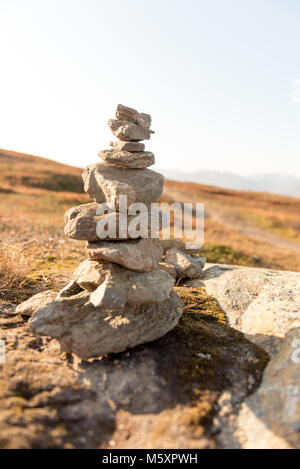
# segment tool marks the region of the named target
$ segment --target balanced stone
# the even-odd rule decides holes
[[[148,272],[137,272],[129,270],[116,264],[112,264],[104,261],[98,262],[90,260],[86,260],[80,264],[74,273],[74,282],[82,289],[92,292],[91,301],[96,307],[101,306],[122,309],[126,304],[139,305],[150,303],[158,303],[166,300],[169,296],[174,284],[174,279],[167,273],[157,267]]]
[[[76,206],[71,208],[66,212],[64,217],[65,223],[64,234],[68,237],[72,239],[93,241],[97,241],[98,239],[96,232],[97,220],[96,214],[96,210],[98,205],[97,203],[89,203]]]
[[[76,206],[68,210],[65,214],[65,227],[64,232],[66,236],[72,239],[83,240],[94,242],[98,242],[102,240],[117,240],[136,239],[142,237],[158,237],[158,232],[165,228],[168,220],[162,216],[162,212],[159,208],[151,210],[151,215],[156,217],[157,221],[152,227],[151,218],[148,212],[144,214],[134,215],[129,215],[127,211],[119,212],[109,209],[108,213],[101,215],[97,215],[97,211],[98,203],[92,203]]]
[[[146,238],[145,239],[141,238],[136,240],[132,239],[127,241],[104,241],[96,243],[89,243],[87,247],[87,251],[89,258],[99,261],[103,260],[122,265],[129,269],[140,271],[149,271],[156,267],[161,258],[162,258],[163,252],[158,239]]]
[[[85,291],[68,298],[58,298],[47,306],[39,309],[29,321],[30,328],[39,335],[47,335],[55,338],[60,342],[62,350],[68,353],[74,353],[82,359],[86,359],[112,353],[118,353],[136,345],[152,341],[164,335],[176,326],[182,314],[183,302],[175,292],[171,291],[170,297],[161,303],[147,304],[134,306],[129,304],[121,312],[110,310],[105,307],[95,307],[90,300],[90,293]]]
[[[193,279],[202,277],[202,270],[206,262],[206,258],[193,255],[193,256],[181,251],[176,248],[172,248],[167,251],[164,260],[165,262],[174,266],[176,271],[177,278],[186,277]]]
[[[100,307],[104,306],[121,310],[127,305],[139,305],[160,303],[168,299],[172,290],[174,283],[174,279],[161,269],[156,268],[149,272],[132,273],[130,274],[124,270],[117,273],[105,279],[106,280],[91,293],[90,300],[95,307]]]
[[[110,119],[108,122],[109,127],[114,135],[121,140],[132,141],[149,140],[151,135],[154,131],[128,121],[122,121],[114,119]]]
[[[99,157],[108,163],[114,165],[125,168],[142,169],[149,167],[155,163],[154,155],[150,152],[135,152],[135,153],[127,151],[121,150],[123,151],[115,150],[117,151],[111,150],[103,150],[98,153]]]
[[[110,213],[99,216],[97,214],[98,203],[90,203],[73,207],[65,213],[65,225],[64,232],[66,236],[72,239],[83,240],[94,242],[106,239],[111,240],[118,240],[135,239],[142,236],[144,237],[156,234],[153,230],[151,233],[151,219],[149,215],[144,216],[139,216],[138,224],[135,215],[130,215],[127,213],[119,213],[110,209]],[[140,223],[145,221],[146,231],[140,232]],[[161,217],[160,222],[157,227],[157,232],[163,227]],[[101,233],[98,227],[101,225]],[[131,228],[134,222],[134,229]]]
[[[132,169],[120,168],[103,163],[88,166],[83,172],[84,188],[91,198],[100,203],[103,201],[103,194],[105,195],[107,204],[110,208],[119,210],[119,198],[122,194],[127,196],[127,207],[136,202],[141,202],[147,205],[157,201],[162,193],[164,177],[160,174],[148,169]]]
[[[135,109],[125,106],[118,104],[116,112],[116,116],[118,120],[127,121],[129,121],[147,128],[149,129],[151,125],[151,117],[149,114],[141,113],[137,112]]]
[[[79,265],[74,272],[73,277],[73,281],[77,283],[82,289],[89,291],[93,291],[100,285],[104,282],[110,271],[110,264],[105,262],[99,262],[88,259],[79,264]]]
[[[182,313],[183,303],[173,289],[175,278],[184,270],[195,277],[196,260],[188,262],[168,253],[165,259],[161,262],[164,253],[156,232],[162,229],[166,220],[157,204],[151,206],[162,195],[164,176],[146,168],[155,163],[154,154],[145,151],[145,145],[139,142],[150,137],[151,116],[118,104],[116,118],[109,121],[109,126],[119,141],[111,143],[112,149],[98,152],[104,162],[88,166],[83,173],[84,189],[94,201],[71,208],[65,213],[65,235],[73,239],[86,240],[88,258],[77,267],[71,280],[58,294],[52,291],[40,294],[18,307],[18,312],[25,316],[32,316],[29,322],[30,328],[39,335],[48,335],[59,340],[63,352],[76,354],[83,359],[121,352],[128,348],[160,338],[177,325]]]
[[[117,140],[119,141],[111,141],[109,145],[113,147],[117,150],[122,150],[132,152],[143,152],[145,149],[145,144],[140,142],[136,142]]]

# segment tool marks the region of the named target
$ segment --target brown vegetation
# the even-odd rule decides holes
[[[5,296],[6,297],[16,293],[23,287],[28,283],[28,275],[30,271],[30,267],[28,262],[20,248],[16,248],[6,247],[0,245],[0,298]]]
[[[248,191],[238,191],[222,189],[216,187],[184,182],[167,181],[165,183],[165,197],[171,200],[201,202],[205,203],[205,242],[203,252],[211,262],[229,263],[278,269],[300,271],[300,224],[299,220],[300,206],[300,199],[298,198]]]
[[[64,212],[73,205],[88,202],[88,196],[84,194],[80,169],[37,157],[0,150],[0,297],[17,301],[24,299],[37,291],[60,286],[68,280],[74,267],[84,258],[84,243],[65,239],[63,234]],[[226,190],[197,184],[166,181],[164,199],[204,202],[206,210],[205,231],[205,242],[202,252],[210,262],[228,263],[291,270],[300,270],[300,250],[292,250],[293,245],[300,248],[300,229],[299,225],[300,199],[260,193]],[[265,239],[246,234],[238,228],[242,226],[256,227],[267,235]],[[284,249],[273,244],[268,238],[269,233],[277,236],[291,244],[291,249]]]

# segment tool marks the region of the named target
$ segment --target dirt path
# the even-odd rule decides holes
[[[257,238],[281,249],[285,249],[299,253],[300,253],[300,244],[294,241],[285,238],[265,230],[258,228],[246,220],[241,218],[239,215],[227,209],[221,209],[211,204],[205,204],[205,217],[210,218],[222,224],[226,227],[232,229],[241,233],[248,237]],[[173,201],[191,201],[191,199],[177,191],[167,190],[163,193]]]
[[[254,237],[269,243],[279,248],[286,249],[300,253],[300,247],[299,243],[287,239],[275,234],[262,229],[256,227],[243,218],[242,220],[233,213],[227,210],[223,211],[215,207],[211,206],[205,210],[206,217],[211,218],[221,223],[225,226],[229,228],[233,229],[249,237]]]

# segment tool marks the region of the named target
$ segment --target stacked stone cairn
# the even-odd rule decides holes
[[[173,289],[174,278],[167,272],[168,268],[160,262],[164,254],[158,238],[151,238],[151,229],[150,210],[148,214],[148,236],[132,239],[128,228],[133,217],[128,211],[131,204],[141,202],[150,208],[151,203],[156,202],[162,193],[164,176],[146,168],[154,164],[154,154],[145,150],[145,145],[140,141],[151,139],[151,116],[118,104],[115,118],[107,122],[117,140],[110,143],[112,149],[100,151],[99,156],[104,161],[90,166],[83,171],[84,188],[94,202],[70,208],[65,215],[65,235],[73,239],[86,240],[88,259],[82,262],[75,271],[71,282],[53,300],[53,293],[48,296],[44,305],[35,311],[29,322],[31,329],[37,334],[50,336],[59,340],[62,350],[68,353],[74,353],[83,359],[121,352],[131,347],[157,339],[175,327],[181,317],[183,304],[181,299]],[[117,226],[112,238],[99,239],[97,228],[99,221],[104,226]],[[127,204],[125,208],[120,206],[120,196],[127,196]],[[100,205],[106,207],[105,214],[98,211]]]

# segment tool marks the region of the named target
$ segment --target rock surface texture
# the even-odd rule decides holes
[[[141,202],[147,205],[157,201],[162,193],[164,179],[162,175],[149,169],[143,169],[121,168],[105,163],[99,163],[87,167],[83,173],[84,186],[85,190],[93,200],[99,203],[103,203],[103,193],[105,196],[107,205],[112,209],[119,210],[120,196],[127,196],[127,207],[134,203]]]
[[[117,150],[121,150],[131,152],[143,152],[145,149],[145,144],[140,142],[123,141],[120,140],[116,141],[111,141],[109,145],[113,147]]]
[[[190,286],[204,286],[207,292],[212,295],[226,314],[230,325],[244,334],[246,338],[266,351],[270,358],[260,388],[245,401],[232,420],[230,426],[221,433],[220,437],[224,445],[232,445],[236,447],[260,449],[300,448],[300,348],[300,273],[241,267],[208,264],[202,279],[189,281]]]
[[[111,353],[117,353],[122,352],[139,344],[152,341],[162,336],[175,327],[182,313],[182,302],[176,293],[171,291],[174,282],[170,282],[171,286],[166,300],[155,303],[147,303],[140,297],[141,303],[120,305],[120,296],[124,291],[107,292],[109,283],[106,286],[96,307],[93,298],[93,293],[83,292],[68,298],[59,298],[40,310],[31,318],[29,323],[32,330],[37,334],[50,336],[59,340],[63,351],[70,353],[74,353],[84,359],[105,355]],[[105,300],[102,296],[106,294],[111,296]]]
[[[149,166],[154,165],[155,161],[153,153],[149,152],[139,151],[141,152],[133,152],[122,150],[104,150],[100,151],[98,155],[105,161],[113,165],[126,168],[141,169],[147,168]]]
[[[108,123],[111,130],[114,135],[121,140],[126,141],[134,141],[149,140],[151,136],[154,132],[145,127],[141,125],[136,124],[129,121],[122,121],[114,119],[110,119]]]
[[[176,248],[171,249],[167,250],[164,259],[165,262],[174,266],[176,273],[176,277],[179,278],[186,277],[191,279],[200,278],[202,275],[202,270],[206,262],[206,258],[195,255],[190,255]]]
[[[96,243],[90,243],[87,247],[87,251],[90,258],[94,260],[104,260],[116,263],[124,266],[129,269],[141,271],[150,271],[158,264],[163,254],[160,244],[159,239],[144,238],[140,238],[135,240],[128,240],[128,242],[107,241],[103,241]]]
[[[129,348],[160,338],[176,326],[182,314],[183,302],[173,289],[174,277],[168,270],[159,266],[163,253],[159,239],[149,237],[151,224],[147,208],[160,197],[163,189],[163,176],[146,168],[154,163],[154,154],[145,151],[139,140],[148,139],[153,132],[150,128],[151,116],[118,104],[115,119],[109,120],[109,126],[118,139],[115,150],[105,150],[98,153],[104,162],[89,166],[83,172],[84,188],[94,202],[71,208],[65,213],[65,233],[69,238],[88,241],[86,252],[89,259],[78,266],[71,281],[57,295],[47,291],[18,306],[18,313],[25,317],[31,316],[29,323],[31,330],[38,335],[49,336],[58,340],[63,351],[86,360],[91,358],[124,351]],[[131,230],[130,224],[135,218],[130,209],[131,203],[145,204],[146,213],[136,215],[141,231]],[[120,202],[122,196],[127,198],[124,205]],[[143,230],[140,225],[146,225]]]

